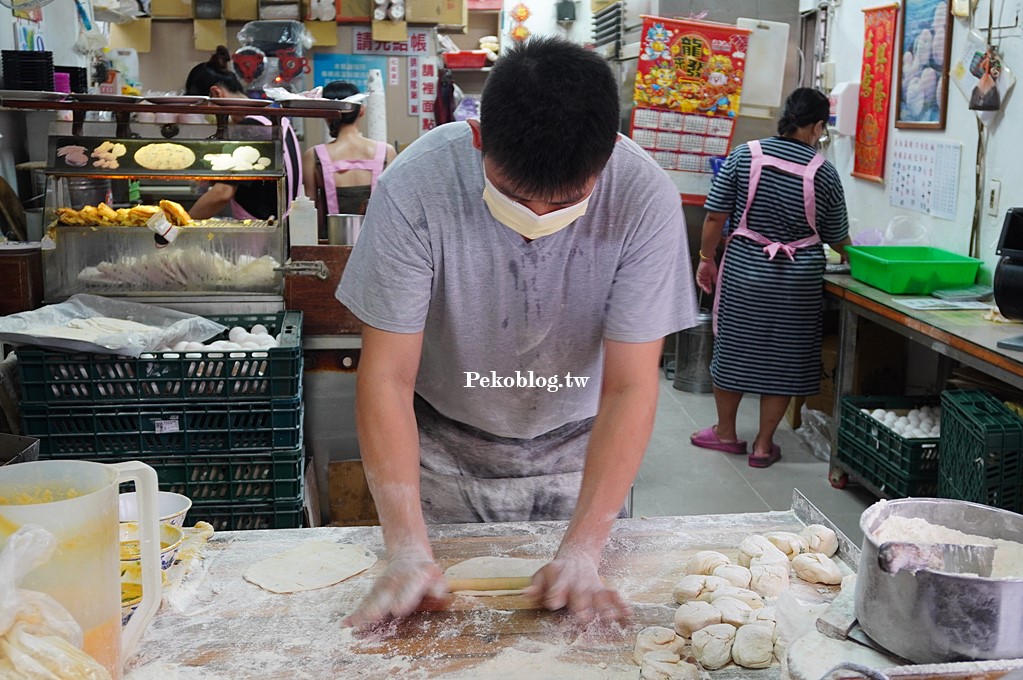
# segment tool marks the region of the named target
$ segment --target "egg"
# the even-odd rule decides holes
[[[262,347],[257,343],[250,340],[241,343],[241,349],[259,349]]]
[[[887,412],[883,409],[877,408],[869,414],[874,418],[880,421],[883,421]]]
[[[202,343],[194,342],[188,342],[184,349],[187,351],[200,351],[206,348],[204,346]]]
[[[244,338],[249,334],[243,327],[237,326],[230,329],[228,336],[229,340],[234,343],[238,343],[242,342]]]
[[[235,351],[241,349],[241,345],[235,342],[229,342],[223,342],[221,348],[226,351]]]
[[[255,324],[252,328],[250,332],[254,335],[268,335],[268,330],[264,325],[260,324]]]
[[[180,341],[173,346],[173,351],[180,352],[186,350],[189,343],[186,341]]]

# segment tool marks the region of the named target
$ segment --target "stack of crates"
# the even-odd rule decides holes
[[[921,406],[938,406],[939,398],[935,396],[851,396],[841,398],[841,406],[836,458],[856,475],[886,496],[891,498],[914,497],[932,497],[938,495],[939,459],[939,438],[909,438],[899,434],[871,416],[869,412],[878,409],[904,414]]]
[[[76,459],[110,463],[138,459],[155,468],[161,490],[183,494],[193,501],[188,521],[207,521],[218,530],[293,528],[301,526],[303,511],[304,456],[303,442],[301,311],[287,311],[274,314],[210,316],[229,329],[237,325],[248,330],[261,323],[272,336],[280,336],[280,346],[268,349],[152,353],[138,358],[98,354],[72,354],[32,348],[18,349],[23,433],[40,439],[40,459]]]
[[[941,497],[969,501],[1017,512],[1023,512],[1023,421],[999,400],[983,390],[945,391],[942,396],[943,416],[941,436],[941,455],[939,483]]]

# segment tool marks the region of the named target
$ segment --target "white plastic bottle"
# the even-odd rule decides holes
[[[293,200],[288,217],[289,238],[291,246],[302,245],[318,245],[318,239],[317,210],[313,201],[305,195],[303,187],[298,196]]]

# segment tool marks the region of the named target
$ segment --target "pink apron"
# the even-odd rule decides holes
[[[795,260],[796,249],[812,246],[821,242],[816,226],[816,209],[814,177],[825,159],[820,153],[816,154],[809,164],[805,165],[764,154],[759,141],[754,140],[747,143],[751,153],[751,161],[747,203],[737,228],[728,238],[728,242],[737,237],[745,237],[763,246],[763,250],[769,260],[773,260],[780,251],[791,260]],[[803,178],[803,200],[806,219],[813,232],[812,236],[787,243],[771,241],[761,234],[748,228],[747,219],[760,179],[764,166],[773,167],[783,172]],[[727,243],[718,272],[713,309],[713,333],[717,335],[717,322],[722,278],[728,254]]]
[[[373,159],[345,160],[332,160],[325,145],[316,145],[314,149],[321,165],[325,199],[329,214],[338,214],[337,188],[334,177],[335,173],[351,170],[367,170],[371,172],[371,181],[370,192],[374,191],[378,179],[384,168],[387,146],[385,142],[377,142],[376,153]]]
[[[297,195],[297,187],[302,187],[302,166],[300,162],[297,163],[288,151],[288,136],[296,136],[286,116],[279,120],[281,125],[282,155],[285,165],[285,176],[287,188],[286,193],[286,202],[284,214],[278,217],[278,221],[282,221],[290,212],[291,203]],[[255,216],[251,215],[245,208],[232,198],[230,202],[232,216],[236,219],[259,220]],[[274,125],[268,117],[252,115],[245,117],[266,126]],[[294,147],[299,148],[296,137]]]

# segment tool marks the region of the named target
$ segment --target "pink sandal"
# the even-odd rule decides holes
[[[748,462],[748,466],[756,468],[765,468],[769,467],[781,459],[780,447],[776,444],[772,444],[771,449],[769,453],[762,453],[754,452],[749,455]]]
[[[743,455],[747,454],[747,442],[743,440],[729,441],[720,440],[716,432],[716,424],[699,431],[691,435],[690,441],[694,446],[721,451],[732,454],[739,454]]]

